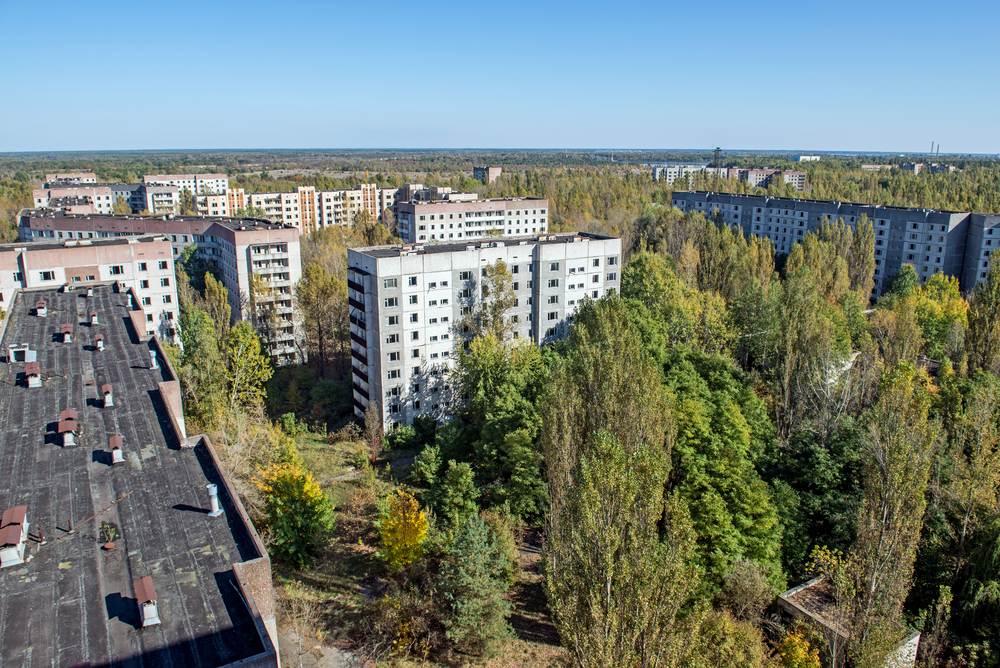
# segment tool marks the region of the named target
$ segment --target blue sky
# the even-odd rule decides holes
[[[1000,2],[849,1],[699,2],[378,2],[51,2],[43,4],[0,0],[0,151],[204,148],[634,148],[925,151],[936,141],[944,152],[1000,153]]]

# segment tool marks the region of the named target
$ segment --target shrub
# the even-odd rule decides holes
[[[470,516],[478,513],[478,506],[476,500],[479,496],[479,492],[475,485],[474,474],[470,465],[464,462],[460,463],[450,460],[443,475],[430,490],[429,496],[435,509],[448,528],[455,528],[459,526]]]
[[[809,641],[805,639],[802,633],[793,630],[789,630],[777,649],[781,659],[782,668],[821,668],[821,663],[819,657],[819,649],[811,647]]]
[[[302,471],[297,465],[289,463],[275,463],[261,473],[255,481],[265,498],[264,507],[265,520],[273,539],[275,556],[298,568],[310,567],[314,554],[326,540],[333,524],[333,508],[327,496],[313,479],[311,473]]]

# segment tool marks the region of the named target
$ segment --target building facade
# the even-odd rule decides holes
[[[138,298],[145,317],[145,331],[138,331],[139,335],[156,335],[160,340],[176,341],[179,310],[175,281],[173,256],[168,239],[164,235],[122,238],[81,239],[0,245],[0,306],[9,305],[16,290],[55,288],[79,289],[117,283],[122,291],[132,289]]]
[[[159,175],[146,175],[142,177],[142,183],[148,185],[172,186],[180,191],[187,189],[191,194],[214,193],[225,193],[229,188],[229,180],[227,174],[163,174]]]
[[[488,184],[492,183],[502,175],[502,168],[500,167],[482,166],[484,167],[474,167],[473,172],[473,179]]]
[[[419,201],[415,200],[396,202],[396,214],[399,236],[405,243],[453,242],[492,236],[508,237],[546,233],[548,229],[548,200],[540,198],[470,199],[459,198],[452,201],[450,194],[448,200]]]
[[[959,278],[962,288],[968,291],[987,276],[989,251],[1000,242],[1000,215],[937,211],[930,209],[882,206],[841,202],[702,192],[674,192],[672,204],[683,211],[699,211],[732,227],[740,227],[745,235],[755,235],[772,240],[777,253],[786,253],[810,231],[816,232],[824,222],[842,220],[852,229],[863,216],[872,222],[875,235],[875,285],[872,296],[880,296],[905,263],[913,265],[922,281],[938,272]]]
[[[171,264],[190,245],[195,245],[199,256],[215,268],[227,290],[234,320],[249,320],[262,332],[270,355],[282,363],[302,359],[301,330],[294,311],[294,286],[301,277],[299,230],[289,225],[249,219],[203,217],[65,215],[43,210],[27,210],[22,213],[19,223],[19,238],[24,241],[63,243],[70,240],[92,242],[108,239],[144,237],[150,235],[164,236],[170,248]]]
[[[420,415],[441,420],[449,416],[454,399],[448,373],[455,361],[457,347],[464,342],[461,322],[481,297],[481,276],[485,266],[501,260],[512,274],[516,303],[508,314],[516,338],[547,344],[564,336],[573,315],[585,299],[598,299],[620,288],[621,239],[582,233],[482,240],[477,242],[375,247],[348,250],[348,280],[355,415],[362,417],[373,402],[386,428],[411,422]]]

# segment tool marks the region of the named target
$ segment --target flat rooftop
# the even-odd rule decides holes
[[[272,230],[288,228],[295,230],[294,226],[262,219],[213,216],[142,215],[78,214],[69,214],[49,209],[25,209],[20,212],[19,219],[30,218],[41,219],[90,220],[131,221],[143,221],[152,222],[163,221],[186,222],[202,224],[212,223],[221,225],[233,230],[250,229],[263,229]]]
[[[26,504],[30,533],[46,542],[27,541],[26,562],[0,570],[0,666],[71,666],[85,661],[92,666],[221,666],[264,652],[264,643],[239,588],[232,564],[262,556],[252,531],[241,518],[205,444],[182,450],[157,383],[174,379],[162,361],[158,370],[149,369],[151,344],[139,342],[127,325],[126,296],[102,285],[88,299],[85,292],[33,291],[16,294],[2,342],[0,370],[7,382],[0,384],[0,505],[3,509]],[[142,629],[133,581],[150,575],[158,597],[160,624]],[[36,351],[43,377],[42,388],[24,387],[24,364],[8,359],[8,346],[24,344]],[[80,430],[76,446],[65,447],[55,431],[62,409],[78,410]],[[218,484],[223,517],[208,516],[207,484]],[[102,550],[101,522],[114,523],[120,535],[113,550]],[[126,461],[111,466],[110,437],[121,435]],[[115,407],[103,408],[98,389],[108,382],[113,387]],[[56,334],[63,323],[75,326],[74,343],[63,343]],[[35,317],[33,308],[38,299],[47,301],[48,317]],[[99,352],[93,344],[97,333],[103,334],[106,349]],[[100,325],[86,325],[90,311],[96,311]]]
[[[396,257],[411,252],[425,254],[434,254],[460,252],[468,250],[470,246],[477,248],[495,247],[495,245],[511,246],[526,245],[546,245],[562,243],[572,243],[574,238],[601,240],[615,239],[616,237],[600,235],[591,233],[577,232],[579,233],[561,233],[495,237],[484,237],[457,243],[398,244],[394,245],[356,248],[355,251],[376,258]]]
[[[46,250],[55,250],[74,247],[97,246],[111,246],[140,243],[151,243],[157,241],[164,241],[168,238],[163,234],[149,234],[141,236],[97,238],[91,239],[67,239],[55,241],[43,241],[19,242],[0,244],[0,252],[9,251],[16,251],[20,249],[33,251]],[[1,353],[6,354],[6,347]]]

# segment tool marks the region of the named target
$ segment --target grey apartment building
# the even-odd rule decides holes
[[[565,336],[570,319],[585,298],[597,299],[620,288],[621,240],[593,234],[578,233],[497,238],[456,243],[372,247],[348,250],[348,283],[355,414],[360,418],[374,401],[386,428],[399,424],[411,424],[415,417],[446,418],[453,400],[449,371],[456,358],[456,349],[463,341],[459,322],[480,297],[481,274],[486,266],[502,259],[513,275],[517,303],[509,315],[517,338],[545,344]]]
[[[508,237],[545,233],[548,229],[548,200],[543,198],[510,198],[478,200],[474,194],[458,193],[444,195],[450,199],[427,201],[396,201],[398,234],[405,243],[444,242],[456,242],[496,235]]]
[[[786,253],[810,231],[817,231],[823,222],[841,220],[853,228],[863,215],[872,221],[875,234],[875,266],[873,297],[881,295],[905,263],[913,265],[922,281],[938,272],[958,277],[964,290],[970,289],[985,278],[991,250],[1000,242],[1000,216],[904,207],[696,191],[672,193],[672,205],[684,211],[698,211],[715,218],[734,228],[739,226],[745,234],[769,238],[775,245],[776,253]]]

